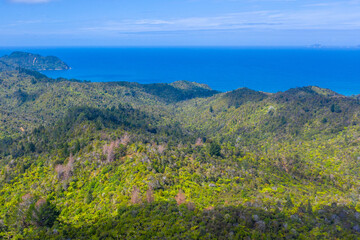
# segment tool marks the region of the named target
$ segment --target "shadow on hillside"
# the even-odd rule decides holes
[[[117,216],[113,218],[99,218],[97,222],[92,224],[82,224],[59,226],[55,230],[44,232],[42,237],[56,239],[173,239],[295,239],[310,238],[333,239],[337,238],[354,239],[360,237],[360,213],[347,207],[331,206],[324,206],[321,210],[314,212],[301,206],[294,214],[286,214],[278,209],[269,212],[251,207],[244,207],[224,206],[200,210],[196,209],[193,204],[184,204],[177,206],[175,202],[157,202],[146,204],[120,207],[117,212]]]

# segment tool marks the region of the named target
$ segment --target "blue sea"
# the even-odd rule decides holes
[[[185,80],[208,84],[211,88],[222,91],[228,91],[243,87],[269,92],[283,91],[295,87],[314,85],[325,88],[329,88],[343,95],[360,94],[360,49],[340,49],[282,48],[199,48],[193,47],[183,48],[179,47],[167,48],[128,47],[116,48],[72,48],[0,48],[0,55],[8,54],[15,50],[27,51],[44,55],[55,55],[65,61],[72,69],[68,71],[48,71],[42,72],[52,78],[62,77],[72,79],[87,80],[97,82],[120,81],[127,81],[143,83],[168,83],[179,80]]]

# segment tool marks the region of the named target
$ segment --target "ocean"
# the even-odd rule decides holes
[[[127,81],[143,83],[168,83],[180,80],[185,80],[208,84],[211,88],[221,91],[228,91],[243,87],[268,92],[284,91],[290,88],[313,85],[325,88],[329,88],[344,95],[360,94],[360,49],[342,49],[280,48],[229,48],[215,47],[211,48],[191,47],[173,47],[169,48],[163,47],[149,48],[151,47],[83,48],[71,47],[73,48],[0,48],[0,55],[8,54],[15,50],[26,51],[43,55],[54,55],[66,62],[72,69],[68,71],[43,71],[45,75],[53,78],[62,77],[72,79],[87,80],[95,82],[122,81]]]

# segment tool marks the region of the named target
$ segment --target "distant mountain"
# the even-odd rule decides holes
[[[209,97],[220,92],[211,89],[208,85],[196,83],[195,82],[183,81],[178,81],[173,83],[167,84],[163,84],[159,83],[142,85],[144,90],[148,93],[158,96],[164,99],[168,102],[173,102],[185,100],[200,97]]]
[[[82,106],[111,107],[126,103],[136,106],[147,106],[145,112],[151,106],[157,105],[158,107],[169,104],[196,98],[204,98],[213,96],[219,92],[195,83],[189,83],[187,88],[181,88],[177,87],[179,83],[171,84],[162,83],[148,84],[142,84],[131,82],[84,82],[77,80],[71,80],[60,78],[56,79],[52,79],[36,71],[20,68],[8,68],[4,62],[4,66],[7,70],[0,70],[0,111],[7,112],[2,117],[5,121],[3,124],[4,128],[0,128],[0,134],[12,134],[19,131],[20,127],[26,130],[40,122],[49,122],[64,115],[69,108]],[[28,117],[18,117],[26,115]]]
[[[48,70],[67,70],[71,68],[68,65],[58,58],[54,56],[48,56],[46,57],[36,54],[29,53],[16,51],[16,52],[11,53],[10,55],[6,55],[0,58],[0,61],[10,66],[15,67],[19,67],[27,69],[39,71]]]
[[[182,81],[177,81],[170,84],[172,86],[179,89],[188,90],[200,91],[203,90],[212,90],[209,86],[205,84],[201,84],[196,82],[192,82],[184,80],[180,80]]]
[[[268,94],[261,92],[256,91],[246,88],[241,88],[236,90],[225,93],[226,94],[222,97],[227,101],[228,105],[229,106],[233,106],[237,107],[247,102],[254,102],[261,101],[267,97],[268,97]]]
[[[1,57],[0,59],[0,71],[7,71],[16,69],[12,66],[11,66],[5,62],[1,61]]]

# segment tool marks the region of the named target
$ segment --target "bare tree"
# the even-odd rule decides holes
[[[35,204],[35,206],[37,210],[41,208],[46,202],[46,200],[41,198],[41,199],[38,200]]]
[[[69,160],[65,168],[64,177],[65,180],[69,179],[73,170],[73,165],[75,161],[72,154],[70,154]]]
[[[109,142],[111,143],[107,145],[107,144],[103,146],[103,155],[107,156],[106,157],[106,161],[109,162],[113,162],[115,159],[115,149],[119,146],[120,142],[120,140],[116,140],[116,141]]]
[[[197,138],[196,143],[195,141],[195,146],[203,146],[203,140],[201,138]]]
[[[158,152],[161,154],[165,151],[166,147],[165,145],[159,145],[158,148]]]
[[[148,203],[152,203],[154,201],[153,190],[151,186],[150,185],[146,193],[146,199]]]
[[[121,138],[120,140],[120,144],[121,144],[125,146],[131,141],[131,139],[130,135],[126,132]]]
[[[55,171],[57,174],[57,178],[60,179],[63,177],[65,171],[65,167],[64,166],[60,164],[61,165],[56,165],[55,170]]]
[[[73,166],[75,161],[72,154],[70,154],[69,160],[67,164],[65,165],[56,165],[55,167],[55,171],[57,174],[58,179],[61,179],[66,180],[70,177],[73,170]]]
[[[138,187],[134,186],[131,196],[131,204],[141,204],[142,202],[141,195],[140,191]]]
[[[107,162],[111,162],[115,160],[115,155],[114,150],[116,146],[115,145],[116,143],[115,142],[111,142],[108,148],[107,155]]]
[[[32,204],[34,203],[34,196],[29,193],[27,194],[26,194],[21,197],[22,201],[18,206],[17,220],[17,224],[21,225],[22,226],[26,226],[28,225],[26,219],[27,218],[26,213],[31,205]]]
[[[186,202],[186,197],[183,191],[180,189],[178,193],[175,197],[175,199],[178,205],[180,205]]]

